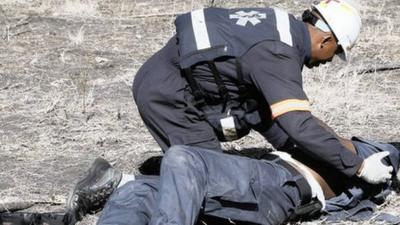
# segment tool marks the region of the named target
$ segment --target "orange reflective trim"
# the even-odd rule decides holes
[[[271,105],[272,118],[275,119],[275,118],[288,112],[295,111],[311,111],[311,107],[309,102],[306,100],[292,99],[288,99]]]

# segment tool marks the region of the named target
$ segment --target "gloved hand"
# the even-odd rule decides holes
[[[400,181],[400,169],[397,173],[397,180]]]
[[[391,173],[394,169],[390,166],[387,166],[383,164],[381,160],[385,157],[389,155],[390,153],[386,151],[382,152],[376,153],[364,160],[363,166],[358,176],[367,182],[373,184],[378,184],[384,182],[392,177]]]

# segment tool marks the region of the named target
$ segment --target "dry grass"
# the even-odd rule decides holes
[[[85,17],[92,17],[97,15],[97,9],[98,5],[96,0],[66,0],[62,6],[57,8],[54,12],[55,15],[64,15],[68,16]]]
[[[142,123],[132,99],[130,88],[133,77],[140,65],[152,54],[159,49],[174,32],[174,14],[209,5],[212,1],[142,0],[86,0],[2,0],[0,4],[0,102],[0,198],[19,198],[25,200],[49,201],[64,197],[76,180],[95,157],[102,156],[115,163],[126,172],[136,172],[137,165],[151,155],[160,154],[159,149]],[[314,113],[329,124],[342,135],[348,137],[354,135],[388,141],[398,141],[400,136],[399,100],[400,88],[399,71],[360,75],[349,72],[360,68],[399,63],[400,49],[399,39],[400,35],[400,3],[396,0],[369,0],[362,5],[364,29],[350,64],[337,61],[328,66],[304,72],[305,89],[313,104]],[[236,0],[216,0],[213,5],[227,7],[263,7],[276,4],[297,14],[311,2],[282,0],[264,1]],[[268,146],[260,135],[253,133],[247,137],[224,146],[238,148]],[[398,195],[394,197],[382,210],[391,211],[398,215]],[[80,224],[95,224],[96,216],[90,216]],[[149,17],[137,18],[141,15],[153,15]],[[40,206],[41,210],[54,208]]]

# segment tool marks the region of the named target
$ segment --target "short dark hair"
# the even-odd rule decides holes
[[[319,19],[311,10],[308,9],[304,11],[302,15],[302,21],[306,23],[310,23],[309,24],[314,26],[315,24]]]

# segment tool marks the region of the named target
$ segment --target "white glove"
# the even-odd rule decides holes
[[[394,169],[390,166],[387,166],[383,164],[381,160],[385,157],[389,155],[390,153],[386,151],[382,152],[376,153],[364,160],[364,164],[363,167],[358,176],[367,182],[373,184],[378,184],[384,182],[392,177],[391,173]]]
[[[400,181],[400,169],[397,174],[397,180]]]

